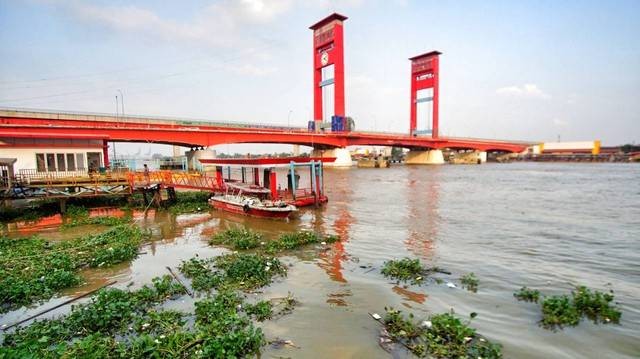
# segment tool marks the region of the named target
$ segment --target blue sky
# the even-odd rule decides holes
[[[155,1],[0,1],[0,106],[115,112],[115,95],[122,90],[127,113],[263,123],[305,125],[312,117],[311,24],[336,10],[350,17],[345,23],[347,111],[359,129],[398,132],[407,132],[409,105],[409,57],[434,49],[443,52],[441,59],[441,131],[443,135],[545,141],[602,139],[606,145],[640,141],[640,1],[426,1],[236,0],[163,2]]]

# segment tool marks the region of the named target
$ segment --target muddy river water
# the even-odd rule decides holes
[[[154,241],[144,246],[139,257],[131,263],[84,273],[88,282],[85,286],[67,291],[66,296],[81,293],[114,279],[117,287],[137,287],[166,272],[165,266],[177,267],[181,261],[198,254],[202,257],[217,255],[227,250],[208,246],[207,241],[215,231],[240,224],[274,237],[284,232],[306,229],[340,235],[342,239],[331,252],[295,253],[283,258],[284,263],[292,264],[287,277],[264,289],[263,297],[285,297],[289,291],[302,303],[290,315],[260,324],[268,339],[281,338],[291,340],[297,347],[278,349],[266,347],[262,357],[327,358],[385,358],[390,356],[378,345],[379,325],[367,313],[384,313],[384,306],[392,306],[422,317],[451,310],[465,318],[473,311],[479,314],[471,323],[481,334],[502,345],[505,358],[640,358],[640,166],[621,164],[581,164],[515,163],[468,166],[393,167],[389,169],[327,169],[325,175],[326,192],[330,201],[323,209],[303,209],[298,218],[287,222],[251,219],[214,211],[195,215],[175,215],[151,212],[145,217],[138,217],[136,223],[152,231]],[[541,316],[539,305],[516,301],[512,293],[524,285],[541,290],[543,294],[567,294],[577,283],[601,290],[613,289],[623,314],[620,325],[597,325],[585,319],[577,326],[553,332],[537,325]],[[461,275],[474,271],[480,282],[477,293],[432,282],[418,286],[399,286],[383,277],[379,270],[385,261],[406,256],[419,258],[429,265],[446,269],[452,275],[438,274],[443,280],[458,283]],[[62,296],[38,308],[7,313],[0,320],[0,324],[11,323],[68,298]],[[40,231],[41,236],[61,236],[55,227]],[[189,299],[169,304],[176,308],[190,306]],[[48,314],[54,316],[68,310],[63,308]]]

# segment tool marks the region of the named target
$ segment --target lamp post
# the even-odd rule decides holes
[[[125,113],[124,106],[124,96],[121,90],[120,89],[116,90],[119,92],[121,97],[120,98],[122,109],[122,115],[124,118]]]
[[[289,110],[288,116],[287,119],[287,126],[289,129],[290,125],[290,118],[293,111],[294,110]]]

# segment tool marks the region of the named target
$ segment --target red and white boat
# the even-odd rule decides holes
[[[293,213],[297,211],[297,207],[280,200],[276,201],[264,200],[254,196],[245,196],[241,190],[235,194],[228,193],[218,196],[211,197],[209,200],[210,205],[217,209],[233,213],[262,218],[269,218],[282,219],[289,218]]]

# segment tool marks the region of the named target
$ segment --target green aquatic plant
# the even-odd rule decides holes
[[[600,322],[607,323],[612,322],[618,324],[622,313],[615,307],[610,304],[614,299],[613,290],[606,294],[597,290],[593,291],[585,286],[578,286],[575,291],[572,292],[573,299],[573,303],[577,310],[583,315],[594,321],[596,323]]]
[[[265,252],[272,254],[287,250],[293,250],[310,244],[331,243],[339,241],[339,237],[334,235],[323,236],[317,233],[308,231],[298,231],[300,232],[287,233],[280,235],[278,239],[269,241],[265,246]]]
[[[180,214],[197,213],[209,211],[210,205],[209,207],[208,201],[212,194],[208,192],[192,191],[182,191],[180,192],[176,192],[176,199],[175,203],[169,205],[169,212],[176,214]]]
[[[389,339],[394,342],[401,343],[415,355],[419,357],[440,358],[502,358],[501,346],[491,342],[476,333],[476,330],[470,327],[452,314],[446,313],[434,315],[418,325],[411,313],[407,318],[398,310],[391,308],[385,308],[386,313],[382,321]]]
[[[468,290],[473,292],[477,292],[479,281],[478,279],[473,272],[464,275],[460,278],[461,284]]]
[[[229,254],[213,258],[207,259],[192,258],[187,261],[183,261],[179,269],[187,278],[191,279],[193,289],[201,291],[207,291],[213,288],[220,289],[231,288],[235,289],[252,290],[270,284],[275,276],[286,276],[286,269],[278,259],[258,254]]]
[[[254,316],[257,321],[263,321],[272,318],[273,314],[273,305],[268,301],[260,301],[254,304],[246,304],[244,308],[246,314]]]
[[[234,227],[221,232],[216,233],[209,242],[210,245],[225,245],[237,250],[243,250],[252,249],[258,247],[263,239],[262,234],[243,227]]]
[[[89,303],[73,306],[69,314],[55,319],[40,320],[6,335],[0,349],[0,357],[13,358],[167,358],[228,358],[251,357],[259,355],[260,349],[266,342],[261,329],[254,326],[248,314],[244,309],[249,307],[237,293],[223,291],[214,296],[195,303],[195,322],[186,321],[188,314],[173,310],[161,310],[153,307],[163,302],[179,287],[184,295],[183,287],[175,284],[171,277],[155,278],[152,284],[132,292],[116,289],[104,289],[98,292]],[[264,312],[263,305],[258,303],[259,311]]]
[[[385,262],[381,272],[384,276],[405,282],[410,281],[414,284],[420,284],[423,280],[423,274],[426,270],[421,264],[419,259],[404,258],[400,260],[392,260]]]
[[[538,290],[531,289],[525,286],[518,291],[513,294],[518,300],[523,301],[533,302],[537,303],[539,301],[540,297],[540,291]]]
[[[622,313],[617,307],[612,305],[614,298],[613,291],[606,293],[591,289],[585,286],[577,286],[575,290],[570,295],[557,295],[544,297],[541,304],[542,316],[540,323],[543,327],[550,329],[562,328],[564,326],[577,326],[584,315],[595,323],[619,323]],[[538,301],[540,294],[538,290],[531,290],[524,286],[519,292],[513,293],[519,300]]]
[[[544,327],[549,328],[561,327],[566,325],[573,326],[577,325],[580,320],[580,314],[569,296],[565,295],[558,295],[544,298],[541,305],[542,311],[542,318],[541,323]]]
[[[81,283],[82,279],[78,273],[82,268],[108,266],[130,260],[136,257],[143,235],[140,229],[134,226],[124,225],[114,227],[99,234],[84,236],[77,239],[56,243],[52,243],[38,237],[32,237],[13,239],[4,237],[0,239],[0,312],[16,309],[24,305],[29,305],[37,301],[49,299],[62,289],[75,286]]]

